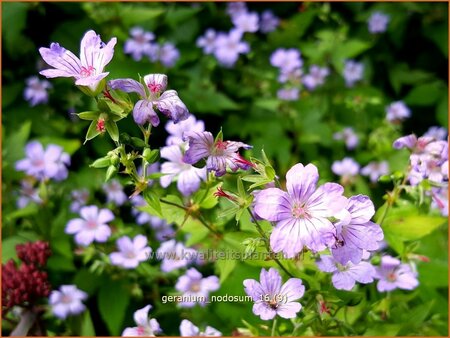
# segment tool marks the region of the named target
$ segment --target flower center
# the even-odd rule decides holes
[[[137,332],[139,336],[143,336],[145,333],[145,327],[141,326],[138,326],[136,332],[137,330]]]
[[[295,218],[308,218],[309,216],[309,215],[304,205],[296,204],[295,203],[292,209],[292,216]]]
[[[147,85],[151,93],[158,93],[162,91],[162,86],[159,84],[154,83],[150,83]]]
[[[71,303],[72,302],[72,298],[70,296],[66,295],[64,295],[61,300],[62,303],[67,304]]]
[[[136,257],[136,254],[134,252],[130,251],[126,253],[125,256],[127,258],[132,259]]]
[[[106,131],[105,124],[105,119],[101,118],[99,118],[96,125],[96,130],[101,133],[104,133]]]
[[[190,290],[193,292],[199,292],[201,290],[200,283],[198,282],[193,282],[191,285]]]
[[[271,309],[276,310],[279,306],[279,304],[277,300],[278,295],[274,295],[276,296],[273,296],[270,300],[266,301],[266,303]]]
[[[92,66],[88,66],[90,67],[81,67],[80,75],[83,77],[88,77],[93,75],[95,71],[95,68]]]
[[[94,220],[91,220],[87,221],[86,225],[88,229],[95,229],[97,226],[97,222]]]
[[[396,274],[394,273],[396,272],[390,272],[389,274],[388,272],[387,279],[387,280],[391,282],[395,282],[397,278]]]

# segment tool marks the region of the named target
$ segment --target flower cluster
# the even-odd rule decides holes
[[[211,276],[204,278],[201,273],[194,268],[191,268],[186,271],[185,275],[180,276],[175,286],[175,289],[180,292],[182,292],[182,297],[183,301],[178,304],[182,307],[192,307],[197,303],[201,306],[205,306],[207,301],[208,301],[209,293],[218,290],[220,286],[219,280],[217,276]]]

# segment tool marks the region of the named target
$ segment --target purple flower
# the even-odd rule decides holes
[[[114,179],[102,185],[106,195],[107,201],[108,203],[112,203],[116,205],[116,206],[120,206],[124,204],[127,200],[127,195],[123,192],[123,188],[121,184],[118,180]]]
[[[408,290],[411,290],[417,287],[419,283],[417,279],[417,274],[411,269],[410,265],[406,264],[401,264],[400,260],[387,255],[381,258],[381,262],[380,266],[376,268],[376,273],[375,278],[379,280],[377,286],[379,292],[391,291],[397,288]]]
[[[151,305],[148,305],[143,308],[138,310],[134,314],[134,320],[137,327],[126,328],[123,332],[121,336],[154,336],[156,334],[161,332],[160,326],[157,320],[153,318],[151,319],[148,318],[148,313],[151,308]]]
[[[57,181],[64,180],[68,175],[67,165],[70,165],[70,158],[68,154],[64,152],[62,147],[50,143],[45,150],[40,142],[36,141],[32,141],[27,144],[25,148],[26,158],[18,161],[15,165],[15,169],[19,171],[23,171],[28,175],[40,180],[53,179]]]
[[[162,260],[161,267],[161,271],[165,272],[169,272],[180,268],[185,267],[193,261],[197,253],[195,249],[186,248],[183,244],[172,239],[161,244],[156,253],[158,259]]]
[[[48,94],[47,90],[53,87],[47,80],[40,80],[37,76],[33,76],[26,79],[26,84],[27,86],[24,91],[24,96],[25,100],[29,102],[30,106],[35,106],[39,104],[48,102]]]
[[[339,176],[346,177],[351,177],[357,175],[359,171],[360,166],[359,165],[354,159],[347,157],[342,160],[333,162],[332,166],[331,170],[332,168],[333,173]]]
[[[303,63],[300,51],[296,49],[285,49],[279,48],[273,52],[270,58],[270,62],[272,66],[277,67],[286,72],[289,72],[295,69],[302,67]]]
[[[95,241],[100,242],[106,242],[111,234],[111,230],[107,224],[114,219],[114,215],[110,210],[104,209],[99,210],[97,206],[91,205],[93,206],[85,206],[80,209],[80,216],[83,217],[70,220],[67,224],[65,230],[66,234],[75,234],[75,240],[78,245],[87,246]]]
[[[229,2],[231,3],[227,3],[227,8],[226,12],[233,18],[233,17],[247,12],[247,7],[245,2]]]
[[[344,141],[346,145],[347,149],[351,150],[355,148],[358,144],[359,143],[359,139],[357,135],[351,127],[346,127],[348,128],[345,128],[341,131],[334,134],[333,137],[336,140],[344,140]]]
[[[343,74],[347,87],[352,87],[355,83],[363,78],[364,66],[362,63],[357,62],[353,60],[347,60],[345,63],[344,69],[344,73]]]
[[[155,106],[158,110],[176,123],[189,118],[189,112],[185,105],[180,99],[175,90],[169,90],[165,91],[167,84],[167,76],[162,74],[151,74],[144,76],[145,87],[140,83],[132,79],[122,79],[112,80],[108,83],[112,89],[124,91],[128,93],[133,92],[138,93],[141,99],[135,105],[133,111],[133,118],[137,124],[142,125],[148,122],[151,123],[154,127],[158,126],[160,121],[158,116],[154,110]]]
[[[185,275],[179,277],[175,286],[176,290],[183,293],[183,300],[178,304],[182,307],[193,307],[197,303],[201,306],[205,306],[209,298],[209,293],[218,290],[220,286],[219,279],[217,276],[211,276],[204,278],[201,273],[194,268],[191,268],[186,271]]]
[[[137,235],[132,241],[130,237],[124,236],[119,238],[116,243],[119,250],[119,252],[114,252],[109,255],[110,259],[112,265],[120,266],[126,269],[132,269],[136,268],[139,264],[141,262],[148,260],[151,252],[151,248],[147,244],[147,238],[142,235]]]
[[[263,33],[268,33],[273,31],[278,27],[280,19],[274,15],[272,11],[268,10],[266,10],[262,12],[259,25],[260,25],[260,31]]]
[[[150,52],[152,47],[152,43],[150,41],[154,40],[155,37],[153,33],[145,31],[140,27],[133,27],[130,32],[131,38],[126,41],[124,47],[124,54],[131,54],[133,59],[137,61],[141,60],[144,55],[148,55]]]
[[[290,70],[280,69],[280,73],[278,77],[278,82],[283,83],[289,82],[290,83],[295,85],[299,85],[301,82],[303,73],[301,69],[299,68],[295,68]],[[297,92],[299,91],[296,87],[297,91]]]
[[[89,199],[89,191],[86,189],[79,189],[81,190],[76,190],[72,191],[71,195],[72,199],[72,204],[71,202],[70,208],[71,212],[78,213],[82,207],[86,205]]]
[[[189,320],[183,319],[180,325],[180,334],[182,337],[187,336],[185,337],[206,336],[222,336],[222,333],[214,328],[209,326],[206,326],[205,331],[201,333],[200,329],[191,322]]]
[[[183,138],[184,133],[189,131],[202,132],[205,130],[204,122],[200,120],[196,120],[195,116],[190,115],[187,119],[176,124],[171,121],[167,122],[165,127],[166,131],[170,134],[166,140],[166,145],[175,145],[173,144],[179,145],[184,143]]]
[[[335,260],[332,256],[326,255],[321,255],[319,260],[316,264],[321,271],[326,272],[333,273],[332,280],[333,285],[337,289],[350,291],[354,286],[356,281],[357,282],[365,284],[374,282],[375,268],[370,263],[362,261],[356,264],[349,262],[345,264],[342,264]]]
[[[214,55],[220,64],[226,67],[232,67],[238,59],[240,54],[244,54],[249,52],[250,48],[247,42],[241,42],[242,35],[242,31],[235,29],[233,29],[227,34],[222,33],[217,35],[216,42],[216,47],[214,51]]]
[[[377,11],[377,12],[372,13],[368,21],[368,28],[370,33],[382,33],[386,31],[390,18],[389,16],[381,12]]]
[[[427,137],[431,137],[435,139],[436,140],[446,140],[448,134],[446,128],[443,127],[433,126],[428,129],[428,131],[422,136]]]
[[[431,194],[432,198],[432,203],[431,205],[432,207],[440,210],[442,216],[448,217],[448,204],[449,206],[448,197],[448,186],[441,188],[433,187],[432,190]]]
[[[207,29],[207,30],[204,35],[198,38],[196,42],[197,47],[203,48],[204,55],[205,54],[210,54],[214,53],[216,46],[216,39],[217,35],[215,30],[213,29]]]
[[[354,264],[360,263],[365,249],[371,251],[379,249],[379,242],[383,240],[384,236],[381,227],[377,224],[370,221],[375,212],[374,205],[368,196],[360,195],[349,197],[345,211],[338,216],[341,220],[335,224],[336,230],[336,241],[331,250],[334,259],[341,264],[345,264],[350,261]]]
[[[167,224],[168,223],[164,220],[158,217],[154,216],[150,216],[150,220],[149,223],[151,227],[154,231],[155,238],[159,241],[162,242],[166,241],[169,239],[174,237],[175,233],[171,225]]]
[[[179,58],[180,56],[179,50],[177,49],[173,43],[167,42],[159,47],[158,52],[158,58],[161,63],[166,67],[168,68],[173,67]]]
[[[114,53],[114,49],[117,39],[113,38],[105,45],[94,31],[90,30],[84,36],[81,41],[80,52],[80,59],[71,52],[62,47],[57,43],[52,43],[49,48],[40,47],[39,51],[45,62],[54,68],[41,71],[40,74],[48,78],[63,77],[75,77],[75,85],[84,86],[88,86],[91,90],[95,92],[101,80],[105,78],[110,72],[104,72],[105,67],[111,60]]]
[[[277,223],[271,234],[270,243],[272,250],[276,253],[282,251],[286,257],[291,258],[301,252],[304,246],[313,251],[320,251],[326,248],[323,238],[335,233],[335,227],[328,218],[333,217],[347,205],[347,199],[342,196],[344,189],[339,184],[331,183],[326,183],[318,188],[316,188],[319,177],[317,168],[312,164],[305,165],[297,164],[286,173],[287,183],[287,192],[274,188],[264,189],[255,196],[254,205],[254,211],[260,217],[266,220]]]
[[[255,303],[253,306],[253,313],[259,316],[263,320],[268,320],[272,319],[277,315],[285,319],[295,318],[302,307],[300,303],[295,301],[303,296],[305,289],[301,279],[295,278],[290,278],[287,282],[282,285],[282,279],[276,268],[271,268],[267,271],[264,269],[261,270],[259,282],[253,279],[248,279],[244,280],[243,284],[245,288],[245,292],[252,297]]]
[[[232,17],[232,21],[234,25],[237,29],[243,33],[248,32],[254,33],[254,32],[258,31],[259,27],[258,22],[259,21],[258,14],[254,12],[242,12]]]
[[[182,150],[180,145],[172,145],[161,148],[160,152],[162,158],[166,159],[170,162],[164,162],[161,166],[161,173],[165,175],[160,178],[160,185],[165,188],[169,186],[171,182],[177,179],[177,188],[185,197],[190,195],[199,189],[201,181],[206,179],[206,168],[197,168],[184,162]]]
[[[207,171],[215,171],[216,177],[223,176],[226,172],[226,168],[228,167],[234,172],[240,168],[247,171],[253,164],[241,157],[238,152],[239,148],[249,149],[253,147],[242,142],[215,140],[210,132],[201,132],[191,131],[184,134],[184,139],[189,141],[189,149],[186,151],[183,159],[185,163],[194,164],[206,157],[206,167]]]
[[[283,88],[278,90],[277,92],[277,96],[280,100],[289,101],[295,101],[299,99],[299,89],[294,87],[295,88]]]
[[[365,176],[369,176],[372,183],[376,183],[379,177],[383,175],[387,175],[389,172],[389,166],[387,161],[375,162],[373,161],[371,162],[361,169],[360,173]]]
[[[324,84],[325,79],[329,74],[329,69],[326,67],[320,67],[316,65],[311,65],[309,74],[305,75],[303,78],[303,83],[309,90],[313,90],[318,86]]]
[[[59,290],[53,290],[49,297],[49,303],[51,306],[53,315],[61,319],[66,319],[70,315],[77,315],[81,313],[85,310],[85,305],[81,302],[87,299],[88,295],[84,292],[80,290],[74,285],[61,285]]]
[[[30,202],[33,203],[41,204],[43,200],[39,197],[39,193],[38,188],[34,188],[33,183],[27,180],[22,180],[21,183],[20,195],[18,199],[17,200],[17,207],[21,209],[26,207]]]
[[[386,109],[387,114],[386,117],[389,122],[399,122],[411,116],[411,113],[409,108],[401,101],[398,101],[391,103]]]

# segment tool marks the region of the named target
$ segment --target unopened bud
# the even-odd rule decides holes
[[[103,168],[107,167],[111,164],[111,160],[109,156],[105,156],[105,157],[100,158],[94,161],[90,166],[90,167],[97,168]]]

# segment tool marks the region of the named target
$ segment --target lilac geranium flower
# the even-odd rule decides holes
[[[191,263],[194,259],[197,253],[195,249],[186,248],[183,244],[172,239],[168,241],[163,242],[156,252],[156,255],[158,259],[162,260],[161,267],[161,271],[165,272],[169,272],[180,268],[185,267]]]
[[[155,334],[161,333],[161,329],[159,324],[157,320],[153,318],[151,319],[148,318],[148,314],[151,308],[151,305],[148,305],[143,308],[138,310],[134,314],[134,320],[137,327],[133,327],[127,328],[123,331],[122,336],[155,336]]]
[[[397,259],[387,255],[381,258],[381,262],[380,266],[376,268],[376,273],[375,278],[379,280],[377,284],[377,288],[379,292],[391,291],[397,288],[408,290],[411,290],[417,287],[419,283],[417,279],[417,273],[414,272],[408,264],[403,264]]]
[[[261,15],[259,24],[260,28],[261,33],[268,33],[274,31],[278,26],[280,21],[279,18],[274,15],[272,11],[268,10],[264,10]]]
[[[53,179],[57,181],[61,181],[68,177],[68,171],[66,166],[70,165],[70,158],[67,153],[63,152],[63,148],[57,145],[49,144],[45,150],[40,142],[36,141],[31,141],[26,145],[25,150],[26,158],[18,161],[15,165],[15,169],[19,171],[24,171],[27,175],[32,176],[39,180]]]
[[[26,207],[29,203],[33,203],[40,204],[44,201],[39,197],[39,193],[38,188],[34,188],[34,187],[33,183],[27,180],[22,180],[21,183],[21,188],[19,192],[20,194],[19,198],[17,200],[17,207],[21,209]]]
[[[114,53],[114,49],[117,39],[113,38],[105,45],[94,31],[90,30],[84,36],[81,41],[80,52],[80,59],[71,52],[62,47],[57,43],[51,43],[50,48],[40,48],[39,51],[45,62],[54,68],[41,71],[40,74],[48,78],[63,77],[72,77],[76,79],[75,84],[79,86],[85,86],[89,87],[91,91],[96,92],[100,83],[110,72],[104,72],[105,67],[111,60]]]
[[[126,41],[124,45],[124,54],[131,54],[133,59],[137,61],[141,60],[144,55],[148,55],[151,51],[152,45],[151,41],[155,38],[154,34],[151,32],[144,31],[144,29],[140,27],[133,27],[130,31],[131,38]]]
[[[313,90],[318,86],[324,84],[325,79],[329,74],[329,69],[326,67],[321,67],[316,65],[312,65],[310,68],[310,72],[303,77],[303,83],[308,90]]]
[[[291,84],[298,85],[301,83],[302,79],[303,72],[300,68],[296,68],[288,70],[282,68],[278,77],[278,82],[283,83],[289,82]],[[297,89],[297,93],[299,91],[297,87],[293,89]]]
[[[273,52],[270,58],[270,62],[272,66],[277,67],[281,69],[286,72],[288,72],[298,68],[301,68],[303,64],[300,51],[296,49],[287,49],[279,48]]]
[[[209,336],[222,336],[222,333],[214,328],[209,326],[206,326],[205,331],[201,333],[200,329],[191,322],[189,320],[183,319],[180,325],[180,335],[183,337],[191,337],[202,336],[206,337]]]
[[[70,315],[77,315],[81,313],[85,310],[85,305],[81,302],[87,299],[88,295],[83,291],[79,290],[75,285],[61,285],[59,290],[53,290],[49,297],[49,303],[51,306],[53,315],[61,319],[66,319]]]
[[[344,141],[346,145],[347,149],[351,150],[355,148],[358,144],[359,143],[359,139],[357,135],[351,127],[346,127],[348,128],[345,128],[341,131],[334,134],[333,137],[336,140],[344,140]]]
[[[245,2],[229,2],[228,4],[227,2],[227,7],[226,11],[228,15],[229,15],[233,18],[235,16],[240,15],[247,12],[247,6]]]
[[[89,191],[86,189],[79,189],[81,190],[76,190],[72,191],[71,195],[72,199],[72,204],[71,202],[70,208],[71,212],[78,213],[82,207],[86,205],[89,199]]]
[[[422,136],[427,137],[431,137],[435,139],[436,140],[445,140],[447,137],[447,133],[448,135],[447,129],[443,127],[433,126],[428,129],[428,131]]]
[[[179,277],[175,286],[176,290],[183,293],[182,296],[186,301],[182,301],[178,304],[182,307],[193,307],[197,303],[201,306],[205,306],[209,298],[209,293],[218,290],[220,286],[219,279],[217,276],[211,276],[204,278],[201,273],[194,268],[191,268],[186,271],[185,275]]]
[[[181,145],[172,145],[161,148],[160,153],[162,158],[167,159],[169,162],[164,162],[161,166],[161,173],[165,175],[160,178],[160,185],[165,188],[169,186],[172,181],[177,180],[177,188],[185,197],[190,195],[199,189],[201,181],[205,181],[207,175],[206,168],[197,168],[183,161],[183,156]]]
[[[349,197],[345,210],[338,217],[342,219],[335,224],[336,230],[336,241],[331,249],[334,259],[341,264],[345,264],[350,261],[355,264],[359,263],[362,259],[364,250],[372,251],[379,249],[379,242],[383,240],[384,236],[381,227],[377,224],[370,221],[375,212],[374,205],[368,196],[360,195]]]
[[[201,132],[191,131],[184,134],[184,139],[189,141],[189,149],[185,152],[183,160],[185,163],[194,164],[206,157],[206,167],[207,171],[215,171],[216,177],[223,176],[226,172],[226,168],[228,167],[234,172],[240,168],[247,171],[253,164],[241,157],[238,152],[239,148],[249,149],[253,147],[242,142],[215,140],[210,132]]]
[[[286,257],[291,258],[301,252],[305,246],[313,251],[320,251],[326,248],[324,238],[335,234],[335,227],[328,218],[336,216],[347,204],[347,199],[342,195],[344,190],[341,185],[334,183],[326,183],[318,188],[316,188],[319,177],[317,168],[312,164],[305,166],[296,163],[286,174],[286,180],[287,192],[274,188],[264,189],[255,196],[254,203],[254,212],[260,217],[266,220],[277,223],[271,234],[270,243],[272,249],[275,253],[283,252]]]
[[[326,272],[333,273],[332,282],[336,289],[350,291],[354,286],[356,282],[366,284],[374,282],[375,269],[369,262],[361,261],[356,264],[350,262],[343,264],[335,260],[332,256],[326,255],[321,255],[319,260],[316,264],[321,271]]]
[[[96,206],[92,205],[93,206],[85,206],[80,209],[80,214],[81,218],[72,219],[67,224],[65,230],[66,234],[75,234],[75,241],[78,245],[87,246],[95,241],[100,242],[105,242],[111,234],[111,230],[107,223],[112,221],[114,217],[113,213],[107,209],[100,209]]]
[[[292,87],[294,88],[283,88],[278,90],[277,92],[277,96],[280,100],[289,101],[295,101],[299,99],[299,92],[300,92],[298,88]]]
[[[377,12],[372,13],[368,21],[368,28],[370,33],[382,33],[386,31],[390,18],[389,16],[381,12],[377,11]]]
[[[204,35],[198,38],[196,42],[197,47],[203,48],[204,55],[205,54],[213,54],[216,47],[216,39],[217,35],[215,30],[213,29],[207,29]]]
[[[387,161],[382,161],[378,162],[372,161],[361,169],[360,173],[365,176],[369,176],[372,183],[376,183],[379,177],[385,175],[389,174],[389,165]]]
[[[232,17],[232,21],[234,25],[239,31],[244,32],[242,33],[249,32],[253,33],[257,31],[258,31],[259,27],[258,22],[259,22],[259,18],[257,13],[255,12],[243,12]]]
[[[354,159],[347,157],[342,160],[333,162],[332,166],[331,168],[333,173],[344,178],[350,178],[358,174],[360,167],[360,166]]]
[[[48,102],[48,94],[47,90],[53,87],[52,86],[49,81],[45,80],[40,80],[37,76],[33,76],[26,79],[26,84],[27,86],[24,91],[24,96],[25,100],[29,102],[30,106],[35,106],[39,104]]]
[[[157,59],[161,62],[161,64],[168,68],[173,67],[176,63],[180,56],[180,53],[173,43],[167,42],[160,46],[159,46]]]
[[[130,237],[124,236],[119,238],[116,243],[119,250],[119,252],[114,252],[109,255],[110,259],[112,265],[120,266],[126,269],[132,269],[136,268],[139,264],[141,262],[148,260],[151,252],[151,248],[147,244],[148,242],[146,237],[142,235],[137,235],[132,241]]]
[[[240,54],[247,54],[250,50],[249,43],[241,41],[242,36],[242,32],[237,29],[233,29],[227,34],[223,33],[217,35],[216,42],[216,47],[214,51],[214,55],[220,64],[226,67],[232,67],[238,59]]]
[[[127,200],[127,195],[123,192],[123,188],[121,184],[118,180],[114,179],[113,179],[103,184],[103,189],[106,195],[107,201],[108,203],[112,203],[116,205],[116,206],[120,206],[124,204]]]
[[[397,101],[392,103],[386,108],[386,113],[387,113],[386,117],[389,122],[399,122],[411,116],[411,113],[409,108],[401,101]]]
[[[347,60],[345,63],[343,75],[346,83],[347,87],[352,87],[355,83],[363,78],[364,66],[362,63],[357,62],[353,60]]]
[[[448,197],[448,186],[446,186],[442,188],[433,187],[431,193],[432,198],[432,202],[431,206],[436,209],[440,210],[442,216],[447,217],[448,217],[448,208],[449,204]],[[448,173],[448,168],[447,170],[447,175]]]
[[[267,271],[264,269],[261,270],[259,282],[253,279],[248,279],[244,280],[243,284],[245,288],[245,292],[252,297],[255,303],[253,306],[253,313],[259,316],[263,320],[268,320],[272,319],[277,315],[285,319],[295,318],[302,307],[300,303],[295,301],[303,296],[305,289],[301,279],[295,278],[290,278],[287,282],[282,285],[282,279],[276,268],[271,268]]]
[[[160,121],[158,115],[154,112],[154,107],[176,123],[189,118],[189,112],[185,105],[180,99],[176,90],[169,90],[165,91],[167,84],[167,76],[162,74],[151,74],[144,76],[145,87],[140,83],[132,79],[118,79],[110,81],[109,84],[112,89],[121,90],[128,93],[133,92],[139,94],[141,99],[135,104],[133,111],[133,118],[137,124],[142,125],[148,122],[154,126],[158,126]]]
[[[183,138],[184,133],[189,131],[202,132],[205,130],[204,122],[200,120],[196,120],[195,116],[190,115],[187,119],[176,124],[171,121],[167,122],[165,127],[166,131],[171,135],[166,138],[166,145],[175,145],[173,144],[179,145],[184,143]]]

